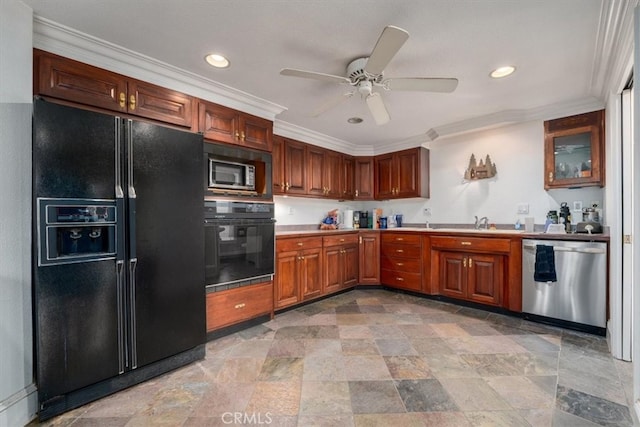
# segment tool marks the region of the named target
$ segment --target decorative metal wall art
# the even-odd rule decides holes
[[[468,167],[465,172],[464,177],[465,180],[475,180],[489,178],[496,176],[497,170],[495,164],[491,160],[489,155],[487,155],[483,162],[482,158],[479,162],[477,162],[474,154],[472,154],[470,158]]]

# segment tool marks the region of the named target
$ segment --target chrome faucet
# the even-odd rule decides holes
[[[485,216],[479,219],[478,220],[478,216],[474,216],[475,220],[475,225],[474,223],[475,229],[480,229],[481,226],[484,221],[484,228],[487,229],[488,229],[488,218]]]

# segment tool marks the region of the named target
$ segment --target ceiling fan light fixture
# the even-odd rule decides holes
[[[512,74],[515,70],[515,66],[507,65],[509,66],[505,66],[499,67],[495,69],[490,73],[490,77],[497,79],[506,77]]]
[[[214,53],[205,56],[205,61],[210,65],[216,68],[225,68],[229,67],[230,63],[228,59],[224,56],[220,54]]]

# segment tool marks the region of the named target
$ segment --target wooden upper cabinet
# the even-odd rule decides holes
[[[285,138],[275,135],[273,137],[272,160],[272,188],[273,194],[285,194]]]
[[[255,149],[272,152],[273,144],[273,123],[269,120],[265,119],[215,104],[200,100],[198,110],[198,130],[203,133],[205,139],[221,142],[235,144]]]
[[[343,155],[341,161],[340,186],[343,193],[339,195],[341,199],[353,200],[355,196],[355,158],[351,156]]]
[[[421,147],[377,156],[374,157],[375,169],[374,173],[375,179],[374,191],[375,193],[375,199],[391,199],[421,197],[425,198],[429,197],[429,150]]]
[[[326,196],[327,185],[325,175],[325,150],[315,146],[307,145],[306,156],[307,160],[306,164],[307,176],[307,195]]]
[[[128,82],[128,113],[136,115],[182,126],[186,127],[190,127],[192,123],[192,110],[194,102],[193,98],[180,92],[172,91],[164,88],[140,81],[133,80]]]
[[[324,180],[326,187],[325,197],[335,199],[339,199],[343,198],[342,175],[342,155],[338,152],[327,150],[325,154]]]
[[[342,171],[343,156],[341,153],[311,145],[307,145],[306,153],[307,159],[307,195],[336,199],[343,199],[345,192],[343,185],[343,169]]]
[[[273,139],[272,164],[272,177],[273,193],[277,195],[290,194],[302,195],[306,193],[306,144],[275,135]]]
[[[591,112],[544,122],[545,144],[545,189],[585,187],[590,186],[604,186],[605,169],[604,152],[604,140],[605,114],[604,110]]]
[[[89,106],[143,117],[185,127],[192,127],[192,112],[195,100],[192,96],[133,79],[83,63],[35,49],[34,54],[34,94],[37,94]]]
[[[357,200],[374,200],[374,161],[373,157],[356,157],[354,161],[354,191],[353,198]]]

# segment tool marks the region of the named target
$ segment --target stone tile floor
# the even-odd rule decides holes
[[[628,405],[632,395],[631,364],[612,359],[604,338],[537,324],[516,318],[393,292],[366,289],[348,292],[279,314],[271,321],[210,342],[204,360],[89,404],[43,423],[49,426],[146,426],[150,425],[195,426],[261,425],[282,426],[452,426],[632,426],[639,425]]]

